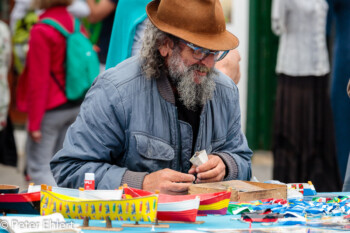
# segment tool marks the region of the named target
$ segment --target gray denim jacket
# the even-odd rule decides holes
[[[164,168],[168,168],[187,173],[191,166],[192,130],[190,124],[178,120],[174,96],[167,78],[146,79],[140,69],[139,57],[132,57],[100,75],[88,92],[76,120],[70,127],[67,132],[63,147],[53,158],[50,165],[55,179],[59,186],[75,188],[82,187],[85,173],[90,172],[95,173],[96,189],[114,189],[125,183],[133,187],[142,188],[142,183],[145,175]],[[248,147],[246,139],[241,130],[239,99],[238,89],[231,79],[219,72],[219,77],[215,77],[216,87],[213,98],[204,106],[200,118],[200,125],[195,150],[206,150],[208,154],[216,154],[222,158],[227,168],[225,180],[237,179],[249,180],[251,176],[251,160],[252,152]]]

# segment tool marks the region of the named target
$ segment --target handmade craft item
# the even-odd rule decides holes
[[[198,211],[198,215],[217,214],[221,215],[225,215],[227,212],[228,207],[230,200],[231,192],[230,190],[228,191],[219,192],[211,193],[207,193],[191,195],[189,196],[199,196],[200,198],[200,205]]]
[[[208,161],[208,157],[206,152],[205,150],[201,150],[203,151],[195,152],[195,153],[190,160],[191,163],[196,166],[199,166],[203,164]]]
[[[308,183],[288,183],[287,186],[288,189],[294,189],[298,191],[304,195],[305,196],[313,196],[317,194],[317,193],[314,186],[311,181],[308,181]]]
[[[306,223],[306,218],[296,213],[288,211],[284,214],[284,218],[279,219],[278,222],[279,224],[286,225],[294,225],[298,224],[301,225]]]
[[[66,195],[72,197],[78,197],[83,199],[98,200],[120,200],[122,197],[123,191],[122,189],[114,190],[86,190],[83,188],[76,189],[57,187],[53,187],[45,185],[35,185],[31,183],[28,187],[28,192],[37,192],[43,190],[47,190],[52,191],[55,193]]]
[[[40,212],[40,192],[35,192],[31,193],[23,193],[15,194],[17,193],[0,194],[0,212],[5,214],[9,213],[24,214],[39,214]]]
[[[120,200],[88,200],[60,194],[47,190],[45,191],[41,191],[41,215],[46,215],[57,212],[62,214],[65,218],[80,219],[84,219],[84,217],[88,217],[90,219],[104,219],[109,218],[112,220],[128,221],[155,222],[157,211],[158,196],[154,195],[137,198]]]
[[[180,205],[179,201],[184,201],[198,197],[199,197],[199,201],[198,212],[193,210],[191,212],[187,210],[187,215],[188,216],[184,215],[180,218],[183,220],[178,220],[180,217],[174,215],[171,218],[166,220],[173,221],[188,221],[192,220],[195,221],[195,217],[192,217],[197,215],[218,214],[225,215],[229,204],[231,193],[230,191],[225,191],[221,192],[211,193],[207,193],[192,195],[173,195],[159,194],[158,205],[158,219],[162,220],[166,217],[162,216],[165,214],[162,211],[163,206],[167,205],[168,212],[172,211],[173,212],[179,211],[177,205]],[[152,195],[154,193],[143,190],[128,187],[124,187],[124,191],[126,195],[130,195],[131,197],[135,197],[148,195]],[[173,204],[167,204],[171,202]]]
[[[115,190],[89,190],[79,189],[79,198],[93,200],[120,200],[122,199],[123,189]]]
[[[163,221],[178,221],[191,222],[195,222],[198,210],[200,200],[199,197],[194,196],[180,195],[173,195],[159,194],[158,200],[157,219]],[[124,187],[125,198],[146,197],[152,195],[154,195],[154,193],[143,190],[128,187]]]
[[[284,216],[279,214],[273,213],[263,214],[253,213],[249,213],[245,212],[247,213],[242,213],[241,216],[242,220],[246,222],[265,222],[263,223],[277,222],[278,219],[283,217]]]

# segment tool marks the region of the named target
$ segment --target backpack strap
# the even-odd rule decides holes
[[[71,33],[57,21],[55,19],[49,18],[45,18],[40,21],[40,23],[41,23],[52,26],[54,28],[58,31],[65,37],[67,38]],[[54,81],[62,92],[66,95],[65,91],[65,87],[62,85],[61,84],[52,71],[50,71],[50,74]]]
[[[68,37],[71,33],[65,28],[57,21],[51,18],[45,18],[40,21],[40,22],[51,26],[60,32],[63,36]]]
[[[51,71],[50,70],[51,77],[52,77],[54,81],[57,85],[59,88],[65,95],[66,97],[65,88],[62,84],[61,86],[61,84],[57,78],[56,78],[55,74]]]
[[[80,32],[80,20],[78,18],[74,18],[74,32]]]

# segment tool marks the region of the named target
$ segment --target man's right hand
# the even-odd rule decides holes
[[[145,176],[143,183],[143,189],[149,191],[153,192],[158,189],[162,193],[170,194],[174,195],[187,194],[189,186],[192,184],[195,179],[195,176],[191,174],[187,174],[179,172],[167,168],[149,174]]]

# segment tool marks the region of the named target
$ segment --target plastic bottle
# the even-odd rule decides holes
[[[94,173],[85,173],[84,185],[84,189],[87,190],[94,190],[95,188],[95,178]]]

